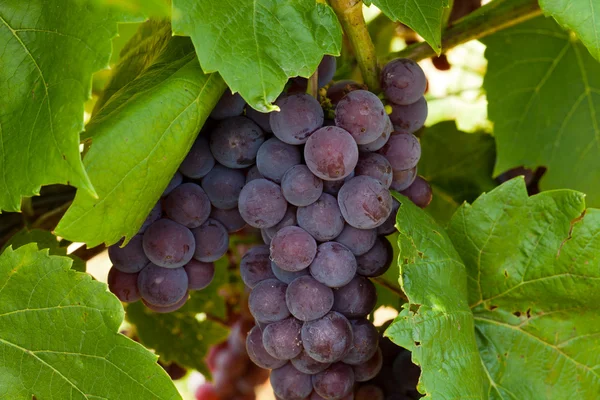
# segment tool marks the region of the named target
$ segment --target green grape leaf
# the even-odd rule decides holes
[[[11,246],[14,250],[30,243],[36,243],[39,250],[48,249],[50,255],[64,256],[72,259],[72,268],[77,271],[84,272],[86,271],[86,262],[73,254],[67,255],[67,247],[60,246],[58,238],[48,231],[39,229],[34,229],[30,231],[23,229],[11,237],[4,246],[0,250],[1,254],[7,247]]]
[[[222,324],[206,318],[206,314],[184,312],[185,307],[172,313],[162,314],[152,312],[140,302],[127,305],[127,318],[129,322],[136,326],[136,331],[141,343],[157,352],[164,361],[172,362],[173,361],[185,366],[196,369],[206,376],[211,376],[204,360],[210,347],[227,339],[229,330]]]
[[[406,0],[402,1],[390,0],[372,0],[371,3],[375,5],[387,16],[394,21],[399,21],[413,29],[417,33],[424,38],[434,51],[439,55],[442,49],[441,40],[441,36],[443,20],[443,16],[445,9],[449,7],[449,0]]]
[[[2,48],[0,55],[0,161],[0,210],[19,211],[21,197],[38,195],[41,185],[58,183],[74,185],[94,197],[94,188],[82,164],[79,149],[79,134],[83,129],[84,103],[91,95],[91,73],[107,67],[111,52],[111,39],[117,34],[117,21],[128,20],[124,15],[77,0],[32,0],[24,2],[20,0],[8,0],[0,3],[0,41]]]
[[[540,183],[541,189],[569,188],[579,190],[588,195],[588,205],[600,206],[600,126],[596,111],[600,106],[600,64],[594,59],[580,42],[559,27],[555,20],[539,17],[533,20],[499,32],[485,39],[488,69],[484,79],[484,87],[487,91],[489,119],[493,122],[498,154],[494,174],[499,174],[511,168],[523,165],[534,169],[545,165],[548,169]]]
[[[179,35],[191,36],[203,70],[207,72],[218,71],[233,92],[238,92],[255,109],[265,112],[279,109],[271,104],[281,94],[289,77],[298,76],[307,77],[315,71],[324,54],[339,55],[341,48],[342,32],[334,12],[328,5],[312,0],[292,0],[283,2],[276,0],[244,0],[219,2],[187,0],[173,0],[173,33]]]
[[[482,363],[485,367],[487,392],[490,399],[563,399],[567,398],[592,399],[600,393],[600,361],[598,357],[600,326],[600,209],[585,209],[584,194],[569,190],[548,191],[528,198],[523,178],[515,178],[476,200],[473,204],[462,206],[452,219],[447,232],[467,268],[470,307],[474,315],[476,336]]]
[[[457,208],[465,201],[471,202],[477,198],[480,194],[491,190],[497,185],[492,177],[495,160],[495,145],[494,138],[488,134],[482,133],[466,133],[458,130],[454,121],[445,121],[427,128],[421,139],[422,154],[418,169],[419,173],[431,184],[433,192],[433,201],[426,209],[439,223],[446,224],[450,219]]]
[[[218,74],[205,75],[199,65],[188,38],[171,38],[164,47],[157,49],[160,53],[148,67],[134,80],[127,84],[111,97],[87,125],[87,135],[92,138],[92,145],[84,160],[85,166],[98,194],[97,199],[79,190],[73,203],[56,228],[56,234],[70,240],[84,242],[91,248],[105,241],[107,245],[115,243],[124,235],[127,239],[134,236],[167,185],[192,145],[202,125],[225,89],[225,85]]]
[[[600,60],[600,6],[599,2],[576,0],[539,0],[540,6],[544,13],[553,17],[562,26],[567,29],[574,31],[595,59]]]
[[[465,267],[444,230],[425,212],[401,195],[395,195],[401,204],[396,220],[399,233],[398,245],[400,249],[400,283],[409,300],[402,311],[385,333],[393,342],[412,351],[413,362],[421,366],[422,373],[418,389],[434,398],[461,398],[484,399],[485,377],[477,348],[474,331],[474,319],[467,302],[467,277]]]
[[[91,276],[70,269],[71,259],[64,257],[50,256],[47,250],[38,251],[33,243],[14,250],[9,246],[0,256],[0,360],[0,398],[13,400],[50,399],[181,399],[170,378],[156,362],[156,357],[142,346],[117,332],[124,315],[122,305],[115,296],[108,292],[105,284],[92,280]]]

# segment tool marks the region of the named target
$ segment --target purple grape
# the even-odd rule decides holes
[[[203,136],[198,136],[192,147],[179,167],[179,171],[188,178],[195,179],[200,179],[207,175],[215,165],[215,160],[211,152],[207,139]]]
[[[148,227],[143,236],[143,248],[146,255],[151,262],[161,267],[168,268],[176,268],[181,267],[190,261],[195,251],[195,243],[194,236],[190,230],[184,226],[171,220],[162,218],[158,220]]]
[[[390,163],[394,171],[400,171],[410,169],[416,166],[421,156],[421,147],[418,138],[409,133],[398,133],[394,132],[386,144],[382,148],[379,153],[386,157]]]
[[[120,301],[130,303],[138,301],[141,297],[137,284],[138,277],[139,273],[126,273],[118,269],[113,266],[109,272],[107,281],[109,289]]]
[[[262,229],[260,230],[262,241],[263,239],[264,244],[269,245],[270,245],[271,239],[264,229]]]
[[[338,195],[338,202],[340,210],[346,222],[356,228],[363,229],[373,229],[384,223],[391,213],[392,207],[392,198],[387,188],[378,181],[368,176],[358,176],[345,183]]]
[[[250,312],[258,321],[271,323],[286,319],[290,314],[285,302],[285,293],[288,285],[275,279],[268,279],[262,281],[255,286],[251,292],[248,301]]]
[[[413,183],[406,189],[400,192],[403,195],[409,198],[416,205],[421,208],[426,208],[430,203],[432,199],[432,191],[431,187],[427,181],[423,178],[421,176],[417,176]]]
[[[389,117],[393,124],[394,130],[405,133],[414,133],[424,126],[426,120],[428,115],[428,111],[427,102],[423,96],[419,100],[414,103],[407,105],[403,105],[391,104],[392,112]]]
[[[150,264],[139,273],[138,280],[138,288],[143,299],[150,304],[161,307],[173,305],[178,302],[187,295],[188,285],[188,278],[184,268],[163,268],[153,264]]]
[[[292,365],[301,372],[308,374],[315,374],[320,372],[324,370],[330,366],[330,363],[322,363],[317,361],[313,359],[303,350],[297,357],[291,360]]]
[[[236,169],[248,167],[255,163],[256,156],[259,149],[265,139],[263,131],[251,119],[241,116],[222,120],[211,133],[209,142],[211,151],[215,159],[221,164],[230,168]]]
[[[304,150],[304,155],[306,164],[313,174],[322,179],[330,181],[342,179],[351,174],[357,164],[358,158],[358,148],[356,143],[350,134],[342,128],[331,126],[322,128],[313,133],[306,143]]]
[[[354,276],[357,270],[357,263],[355,258],[351,251],[346,247],[336,242],[327,242],[318,246],[317,253],[310,267],[310,273],[316,280],[332,288],[337,288],[348,284]]]
[[[258,326],[256,326],[251,329],[246,338],[246,347],[247,353],[252,362],[258,366],[267,369],[276,369],[281,367],[286,364],[286,360],[278,360],[271,356],[265,349],[263,343],[263,336],[262,331]]]
[[[371,249],[375,242],[377,237],[377,231],[373,229],[358,229],[346,224],[342,232],[333,240],[345,246],[356,256],[364,254]]]
[[[186,294],[177,302],[171,305],[165,306],[160,306],[152,304],[148,302],[142,298],[142,303],[148,308],[152,311],[159,313],[170,313],[179,309],[184,306],[187,301],[188,297],[189,297],[187,291]]]
[[[212,206],[222,209],[229,209],[236,208],[238,204],[238,199],[242,189],[245,185],[246,179],[243,172],[225,167],[221,165],[215,165],[213,169],[202,179],[202,187],[209,198]]]
[[[214,219],[218,221],[224,225],[228,233],[232,233],[237,232],[241,230],[246,226],[246,222],[244,220],[241,216],[238,209],[234,208],[227,210],[217,208],[213,208],[210,214],[210,218]]]
[[[256,158],[256,165],[260,174],[266,178],[280,184],[283,174],[290,168],[295,165],[300,164],[301,160],[301,152],[300,148],[283,142],[276,138],[271,138],[264,142],[259,149]]]
[[[333,78],[335,74],[337,65],[336,58],[330,55],[325,55],[321,61],[318,67],[318,77],[317,75],[318,83],[318,87],[321,88],[328,84]]]
[[[316,393],[326,399],[341,400],[352,391],[354,383],[354,375],[353,368],[343,363],[335,363],[325,370],[313,376],[312,379],[313,387]]]
[[[354,400],[385,400],[385,396],[383,390],[377,386],[372,384],[362,386],[356,391],[355,395]],[[406,400],[410,400],[407,397]]]
[[[265,179],[256,179],[245,185],[240,194],[239,199],[239,210],[246,223],[254,227],[262,229],[272,227],[282,220],[286,212],[287,207],[287,203],[281,192],[279,185]]]
[[[393,256],[393,250],[391,245],[388,240],[383,237],[379,237],[372,248],[367,253],[356,257],[357,265],[357,273],[363,276],[370,277],[376,277],[385,273],[391,265]]]
[[[344,228],[344,220],[339,208],[338,204],[335,198],[329,194],[323,193],[317,201],[305,207],[299,207],[297,211],[297,221],[298,225],[312,235],[317,241],[325,241],[330,240],[338,236]]]
[[[380,154],[369,152],[365,153],[364,152],[359,154],[359,159],[355,170],[356,176],[369,176],[381,182],[384,187],[389,188],[392,182],[393,177],[393,173],[391,165],[387,159]]]
[[[195,251],[193,256],[196,260],[206,262],[212,262],[217,260],[223,256],[227,251],[229,246],[229,236],[225,227],[218,221],[209,218],[206,222],[199,227],[192,230],[196,243]]]
[[[296,226],[289,226],[282,229],[273,236],[270,246],[271,260],[280,268],[290,272],[296,272],[306,268],[310,265],[316,255],[317,247],[316,241],[308,232],[301,228]]]
[[[258,170],[257,166],[253,165],[247,172],[246,175],[246,183],[256,179],[264,179],[264,175],[263,177]]]
[[[122,272],[132,274],[138,272],[146,266],[150,262],[143,249],[143,235],[138,234],[132,238],[127,245],[123,247],[119,247],[122,241],[108,248],[108,254],[114,268]]]
[[[162,217],[162,207],[160,199],[151,210],[145,221],[143,223],[140,229],[139,228],[138,234],[140,234],[144,233],[147,228],[153,223]]]
[[[271,262],[271,268],[273,273],[278,280],[287,284],[289,284],[299,277],[306,276],[310,274],[308,268],[299,271],[293,272],[287,271],[280,268],[273,262]]]
[[[176,172],[165,189],[161,197],[164,197],[171,193],[172,191],[182,183],[183,177],[181,173],[177,172]]]
[[[306,165],[295,165],[287,170],[283,176],[281,182],[282,193],[288,202],[296,206],[307,206],[318,200],[323,191],[323,181],[312,173]]]
[[[298,277],[289,284],[286,293],[286,303],[288,308],[292,315],[302,321],[308,321],[320,318],[327,314],[332,308],[334,300],[334,295],[332,289],[315,280],[311,275]]]
[[[329,194],[333,196],[337,196],[338,193],[341,188],[344,184],[355,176],[355,172],[353,170],[352,173],[343,179],[334,181],[323,181],[323,192]]]
[[[392,200],[393,205],[392,206],[392,211],[390,215],[384,224],[380,225],[377,229],[377,235],[381,235],[386,236],[396,232],[396,228],[395,226],[396,220],[396,216],[400,206],[400,204],[394,197]]]
[[[365,382],[375,378],[380,371],[383,365],[383,359],[381,349],[378,348],[373,356],[367,361],[361,364],[353,366],[352,368],[354,372],[354,379],[358,382]]]
[[[291,317],[280,321],[269,324],[263,331],[263,344],[267,352],[276,359],[285,360],[289,360],[299,355],[302,350],[302,343],[300,338],[302,323],[295,318]]]
[[[381,73],[381,85],[386,98],[395,104],[404,105],[415,103],[423,96],[427,85],[427,81],[424,73],[420,66],[415,62],[409,59],[396,59],[389,62],[383,69]]]
[[[270,124],[270,113],[264,113],[257,111],[251,107],[246,107],[246,116],[256,123],[256,124],[260,126],[263,131],[269,133],[273,133]]]
[[[386,126],[387,115],[383,104],[379,98],[374,94],[366,90],[356,90],[349,93],[338,102],[335,112],[336,113],[335,120],[336,125],[350,133],[355,140],[357,144],[365,144],[373,142],[380,137]]]
[[[315,98],[305,93],[297,93],[279,98],[275,104],[280,108],[280,112],[272,112],[270,115],[270,124],[275,136],[285,143],[296,145],[305,143],[311,134],[323,125],[324,114],[320,104]]]
[[[353,345],[349,351],[342,360],[345,363],[351,365],[356,365],[361,364],[369,360],[376,352],[378,348],[379,334],[373,323],[363,318],[360,319],[350,320],[353,331]]]
[[[271,268],[271,262],[269,258],[270,252],[268,246],[255,246],[245,253],[240,262],[240,274],[243,281],[248,287],[252,289],[260,282],[267,279],[275,278]]]
[[[374,284],[368,279],[362,276],[355,276],[348,284],[334,291],[334,303],[332,309],[342,314],[348,318],[359,318],[367,316],[372,311],[376,304],[377,300],[377,293]]]
[[[203,262],[192,259],[189,263],[184,266],[185,271],[188,277],[188,290],[201,290],[207,287],[212,281],[214,277],[215,269],[215,265],[211,262]]]
[[[291,226],[296,226],[296,216],[297,208],[294,206],[288,206],[285,214],[281,221],[279,221],[275,226],[264,229],[264,230],[267,235],[271,240],[275,234],[280,230],[286,227]]]
[[[386,124],[384,129],[380,136],[374,141],[366,144],[360,145],[358,147],[360,152],[372,152],[380,150],[388,141],[393,131],[393,126],[388,116],[386,119]]]
[[[210,117],[217,120],[224,120],[222,119],[238,116],[242,114],[246,103],[239,93],[233,94],[230,89],[227,89],[221,97],[212,111]]]
[[[407,170],[395,171],[393,173],[393,179],[390,188],[394,190],[399,192],[406,189],[413,183],[417,176],[417,166]]]
[[[189,228],[195,228],[203,224],[209,217],[211,210],[211,204],[209,198],[199,185],[192,183],[185,183],[177,187],[168,195],[164,201],[164,207],[167,217]]]
[[[411,361],[411,353],[407,351],[404,351],[399,353],[393,362],[392,370],[394,379],[398,384],[400,390],[408,391],[409,390],[414,390],[418,383],[421,372],[420,368]]]
[[[336,312],[330,312],[323,317],[316,320],[305,322],[301,331],[301,336],[305,351],[312,358],[322,363],[331,363],[341,360],[351,347],[353,339],[352,329],[348,320],[342,315]]]
[[[291,363],[288,363],[283,366],[272,371],[270,377],[271,385],[276,396],[277,396],[283,400],[302,400],[309,396],[312,390],[311,376],[303,373],[295,369]]]
[[[327,93],[326,95],[330,100],[333,106],[337,105],[338,102],[349,93],[356,90],[366,89],[366,86],[355,81],[351,80],[342,80],[333,84],[327,89]]]

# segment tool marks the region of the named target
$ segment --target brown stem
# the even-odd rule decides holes
[[[318,100],[318,68],[310,77],[308,80],[307,91],[307,93],[311,95],[313,97]]]
[[[371,278],[371,280],[380,285],[393,292],[399,296],[401,298],[406,301],[408,301],[408,299],[406,295],[401,289],[401,288],[387,281],[382,277],[377,277],[375,278]]]

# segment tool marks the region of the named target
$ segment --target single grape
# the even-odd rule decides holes
[[[366,89],[366,86],[355,81],[351,80],[342,80],[333,84],[327,89],[327,93],[326,95],[330,100],[333,106],[337,105],[340,100],[349,93],[356,90]]]
[[[329,194],[333,196],[337,196],[339,192],[339,191],[344,184],[355,176],[355,172],[353,170],[352,173],[343,179],[334,181],[323,181],[323,192]]]
[[[312,391],[312,387],[311,376],[303,373],[295,369],[291,363],[288,363],[283,366],[272,371],[270,377],[271,385],[276,396],[277,396],[283,400],[302,400],[309,396]]]
[[[268,246],[255,246],[245,253],[240,262],[240,274],[243,281],[248,287],[252,289],[260,282],[264,280],[274,278],[275,276],[272,271],[271,266],[271,262],[269,258],[270,252]]]
[[[430,203],[432,199],[432,191],[431,187],[427,181],[423,178],[421,176],[417,176],[413,183],[406,189],[400,192],[402,194],[407,197],[420,208],[426,208]]]
[[[201,187],[194,183],[185,183],[180,185],[169,194],[164,201],[164,207],[167,217],[189,228],[196,228],[203,224],[209,217],[211,210],[211,204],[209,198]]]
[[[146,219],[143,223],[141,227],[138,232],[138,234],[140,234],[144,233],[147,228],[153,223],[162,217],[162,207],[160,199],[151,210]]]
[[[363,363],[358,365],[354,365],[352,368],[354,372],[354,379],[358,382],[365,382],[376,377],[383,365],[383,359],[381,349],[378,348],[373,356],[367,361]]]
[[[246,223],[240,214],[238,209],[234,208],[227,210],[216,208],[212,208],[210,215],[210,218],[214,219],[218,221],[224,225],[228,233],[232,233],[237,232],[241,230],[246,227]]]
[[[209,383],[203,383],[197,388],[194,394],[196,400],[221,400],[217,393],[216,389],[214,388],[213,384]]]
[[[322,317],[328,313],[332,308],[334,300],[334,295],[332,289],[314,279],[311,275],[297,277],[289,284],[286,293],[286,303],[288,308],[292,315],[302,321],[311,321]]]
[[[359,159],[355,170],[356,176],[369,176],[381,182],[384,187],[389,188],[393,179],[393,173],[391,165],[387,159],[380,154],[369,152],[359,154]]]
[[[239,209],[240,213],[246,222],[252,226],[260,229],[272,227],[282,220],[286,212],[287,207],[287,203],[281,192],[281,188],[277,184],[265,179],[256,179],[246,184],[241,191],[239,198]]]
[[[298,93],[290,95],[284,96],[278,99],[275,104],[280,108],[280,112],[272,112],[270,115],[270,124],[275,136],[285,143],[296,145],[305,143],[311,134],[323,125],[324,114],[320,104],[315,98],[306,93]]]
[[[138,272],[150,262],[143,249],[143,235],[138,234],[132,238],[127,245],[123,247],[119,247],[122,241],[108,248],[108,254],[114,268],[125,273],[134,273]]]
[[[296,279],[302,276],[310,275],[308,268],[299,271],[293,272],[287,271],[280,268],[273,262],[271,262],[271,268],[273,273],[278,280],[287,284],[289,284]]]
[[[260,231],[262,240],[263,240],[263,243],[267,245],[270,245],[271,239],[267,233],[266,233],[265,229],[261,229]]]
[[[412,104],[404,105],[391,104],[392,112],[389,117],[394,126],[394,130],[405,133],[414,133],[424,126],[426,120],[428,115],[428,111],[427,102],[423,96],[419,100]]]
[[[264,179],[264,175],[263,177],[258,170],[257,166],[255,165],[254,165],[247,171],[246,176],[246,183],[256,179]]]
[[[248,167],[255,163],[256,156],[259,149],[265,139],[262,129],[248,118],[241,116],[222,120],[211,133],[209,142],[211,151],[215,159],[221,164],[227,167],[236,169]]]
[[[250,312],[258,321],[271,323],[286,319],[290,314],[285,302],[285,293],[287,288],[286,284],[275,279],[266,279],[257,284],[251,292],[248,301]]]
[[[288,202],[296,206],[307,206],[318,200],[323,191],[323,181],[312,173],[306,165],[295,165],[287,170],[283,176],[281,182],[282,193]]]
[[[183,307],[187,301],[188,297],[187,291],[184,296],[177,302],[171,305],[165,306],[160,306],[152,304],[147,301],[142,297],[142,303],[149,309],[154,312],[159,313],[170,313],[175,311]]]
[[[259,149],[256,158],[256,165],[260,174],[266,178],[280,184],[283,174],[290,168],[295,165],[300,164],[301,160],[301,152],[300,148],[283,142],[276,138],[271,138],[264,142]]]
[[[355,257],[349,249],[341,244],[336,242],[327,242],[318,246],[317,253],[309,268],[312,276],[318,281],[332,288],[337,288],[348,284],[354,276],[357,270],[357,263]]]
[[[306,352],[309,356],[317,361],[324,363],[331,363],[341,360],[351,347],[353,339],[351,326],[349,322],[343,315],[332,311],[321,318],[316,320],[305,322],[301,331],[301,336],[304,348]]]
[[[338,362],[321,372],[316,374],[312,377],[312,381],[314,390],[325,399],[340,400],[347,396],[352,391],[354,383],[354,375],[353,368],[343,363]]]
[[[388,189],[377,180],[368,176],[358,176],[345,183],[338,194],[338,202],[340,210],[346,222],[356,228],[363,229],[373,229],[384,223],[391,213],[392,207],[392,198]]]
[[[257,325],[251,329],[246,338],[246,345],[247,353],[252,362],[262,368],[269,369],[276,369],[286,364],[286,360],[278,360],[271,356],[265,349],[263,343],[263,336],[262,331]]]
[[[421,147],[418,139],[413,135],[409,133],[397,133],[395,132],[389,139],[387,143],[379,151],[379,153],[386,157],[390,163],[394,171],[400,171],[410,169],[416,166],[421,156]]]
[[[393,125],[388,116],[386,119],[386,124],[384,130],[378,138],[372,142],[358,146],[360,152],[372,152],[380,150],[388,141],[393,131]]]
[[[109,272],[107,281],[109,289],[120,301],[130,303],[138,301],[141,297],[137,284],[138,277],[139,273],[126,273],[118,269],[113,266]]]
[[[308,374],[315,374],[321,372],[327,368],[332,364],[328,363],[322,363],[317,361],[312,358],[303,350],[297,357],[291,360],[292,365],[301,372]]]
[[[270,246],[271,260],[276,263],[279,268],[292,272],[295,272],[307,268],[311,263],[316,255],[317,247],[316,241],[308,232],[301,228],[296,226],[289,226],[282,229],[273,236]]]
[[[212,281],[214,277],[215,271],[215,265],[211,262],[202,262],[192,259],[189,263],[184,266],[186,272],[188,277],[188,290],[201,290],[207,287]]]
[[[370,385],[365,385],[360,387],[355,393],[354,400],[385,400],[385,396],[383,390],[377,386],[372,384],[368,384]]]
[[[333,196],[323,193],[317,201],[305,207],[298,207],[297,214],[297,221],[298,225],[312,235],[317,241],[325,241],[330,240],[338,236],[344,228],[344,220],[336,200]]]
[[[417,176],[417,168],[416,166],[412,168],[407,170],[393,171],[393,179],[390,188],[394,190],[399,192],[406,189],[413,183]]]
[[[187,295],[188,283],[188,278],[184,268],[163,268],[153,264],[150,264],[139,273],[138,280],[138,287],[142,298],[149,303],[159,307],[163,307],[173,305],[178,302]]]
[[[360,256],[356,257],[357,263],[357,273],[363,276],[370,277],[376,277],[385,273],[391,265],[393,257],[393,250],[391,245],[388,240],[383,237],[378,237],[373,246],[368,252]]]
[[[381,73],[381,85],[386,98],[395,104],[404,105],[415,103],[423,96],[427,85],[427,81],[424,73],[420,66],[415,62],[409,59],[399,59],[391,60],[384,68]]]
[[[387,117],[384,106],[380,99],[374,94],[366,90],[356,90],[349,93],[338,102],[335,112],[335,121],[336,125],[350,133],[355,140],[357,144],[366,144],[375,141],[385,129]]]
[[[210,150],[208,140],[203,136],[198,136],[192,147],[179,167],[179,171],[188,178],[195,179],[200,179],[207,175],[215,165],[215,160]]]
[[[227,251],[229,246],[229,236],[225,227],[218,221],[209,218],[206,222],[199,227],[192,230],[196,243],[195,251],[193,256],[196,260],[206,262],[212,262],[217,260],[223,256]]]
[[[333,126],[329,126],[320,129],[313,133],[307,141],[304,150],[304,155],[306,164],[313,174],[322,179],[331,181],[342,179],[351,174],[357,163],[358,159],[358,147],[352,136],[348,132],[341,128]]]
[[[373,229],[361,229],[355,228],[350,225],[346,224],[340,235],[335,238],[335,241],[345,246],[356,256],[362,255],[372,248],[377,237],[377,230]]]
[[[226,209],[236,208],[238,204],[238,199],[242,189],[246,183],[246,179],[243,172],[225,167],[221,165],[215,165],[213,169],[203,178],[201,184],[203,189],[209,198],[211,203],[215,208]]]
[[[164,197],[171,193],[171,191],[172,191],[182,183],[183,177],[181,173],[177,171],[174,175],[165,189],[161,197]]]
[[[353,345],[349,351],[342,360],[345,363],[351,365],[359,365],[369,360],[376,352],[378,348],[379,338],[379,334],[373,323],[361,317],[360,319],[350,320],[353,332]]]
[[[226,118],[238,116],[242,114],[246,103],[239,93],[233,94],[229,88],[223,94],[211,112],[210,117],[217,120],[222,120]]]
[[[256,123],[256,124],[260,126],[263,131],[269,133],[273,133],[270,124],[270,113],[263,113],[256,110],[251,107],[246,107],[246,116]]]
[[[362,276],[356,276],[347,284],[334,291],[334,303],[332,309],[342,314],[348,318],[358,318],[367,316],[372,311],[376,304],[377,300],[377,293],[374,284],[368,279]]]
[[[282,360],[289,360],[299,355],[302,350],[302,342],[300,337],[302,324],[303,323],[292,317],[280,321],[269,324],[263,331],[263,345],[268,353],[275,358]]]
[[[280,230],[286,227],[291,226],[296,226],[296,216],[297,208],[294,206],[288,205],[286,212],[283,218],[275,225],[271,227],[264,229],[264,230],[267,235],[271,240],[275,234]]]
[[[321,61],[318,67],[318,87],[321,88],[328,84],[333,78],[335,74],[337,65],[336,58],[330,55],[325,55]]]
[[[146,255],[152,263],[165,268],[176,268],[181,267],[190,261],[194,253],[196,244],[192,232],[183,225],[168,219],[163,218],[158,220],[148,227],[143,236],[143,248]]]

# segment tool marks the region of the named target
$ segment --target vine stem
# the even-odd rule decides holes
[[[318,68],[310,77],[308,80],[307,89],[307,93],[311,95],[313,97],[318,100]]]
[[[392,284],[381,277],[377,277],[375,278],[369,278],[373,281],[391,291],[396,294],[401,298],[406,301],[408,301],[408,299],[405,293],[399,287]]]
[[[335,12],[350,43],[353,49],[365,83],[371,91],[376,93],[380,92],[379,73],[375,48],[368,31],[364,18],[362,10],[363,2],[360,0],[330,0],[330,4]]]
[[[538,4],[538,0],[494,0],[483,6],[467,16],[461,19],[444,31],[442,39],[442,49],[445,51],[472,40],[481,38],[528,20],[542,14]],[[437,55],[427,43],[423,42],[409,46],[398,52],[390,53],[390,59],[397,58],[408,58],[417,61]]]

